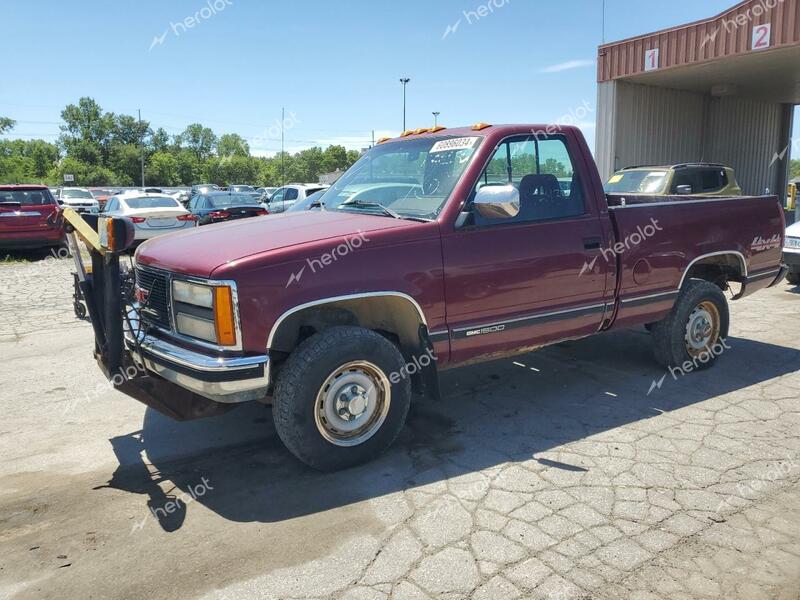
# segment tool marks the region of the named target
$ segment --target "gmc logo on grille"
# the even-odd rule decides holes
[[[136,286],[134,290],[134,297],[137,302],[141,304],[145,304],[148,298],[150,294],[149,290],[144,289],[138,286]]]

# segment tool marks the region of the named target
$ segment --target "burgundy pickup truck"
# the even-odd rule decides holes
[[[321,197],[319,209],[225,223],[147,241],[136,253],[135,284],[120,299],[114,296],[113,269],[93,283],[97,340],[96,354],[109,377],[124,366],[138,375],[119,386],[122,391],[176,418],[208,416],[245,401],[271,402],[277,433],[291,452],[316,469],[331,470],[367,461],[388,447],[402,429],[413,393],[438,395],[437,370],[508,356],[618,328],[646,325],[652,333],[656,360],[664,366],[710,366],[729,331],[728,289],[737,299],[781,282],[784,216],[777,197],[607,196],[581,131],[568,127],[481,124],[460,129],[435,128],[404,133],[369,150]],[[110,252],[96,261],[95,277],[113,261]],[[109,237],[117,225],[106,223]]]

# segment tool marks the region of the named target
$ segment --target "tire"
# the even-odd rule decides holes
[[[792,267],[789,271],[786,276],[786,280],[791,284],[796,286],[800,284],[800,269]]]
[[[289,357],[279,373],[273,399],[273,415],[277,433],[289,451],[306,464],[320,471],[334,471],[370,461],[388,448],[394,441],[404,425],[411,401],[411,382],[404,370],[405,360],[397,347],[384,337],[370,330],[351,326],[329,328],[312,336],[300,344]]]
[[[704,280],[691,279],[684,287],[667,317],[653,325],[652,331],[656,361],[666,368],[679,367],[688,361],[692,363],[692,370],[698,370],[707,368],[714,364],[724,348],[728,347],[725,343],[729,329],[729,312],[727,300],[718,286]]]

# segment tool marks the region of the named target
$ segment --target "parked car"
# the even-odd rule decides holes
[[[784,246],[783,259],[789,270],[787,274],[787,278],[788,282],[794,285],[800,285],[800,222],[797,222],[786,228],[786,237]]]
[[[189,209],[198,219],[200,225],[206,225],[219,222],[257,216],[265,215],[269,212],[263,208],[257,199],[248,194],[238,194],[230,192],[212,192],[204,194],[199,194],[190,199]]]
[[[92,188],[88,191],[90,191],[96,200],[98,201],[99,209],[102,210],[106,202],[110,197],[121,192],[118,190],[102,188]]]
[[[169,195],[178,201],[184,206],[188,205],[190,198],[190,192],[185,190],[178,190],[170,193]]]
[[[205,194],[216,191],[219,191],[219,186],[212,184],[200,184],[191,186],[189,194],[191,198],[198,194]]]
[[[269,197],[279,188],[275,187],[260,187],[255,189],[259,194],[262,201],[268,201]]]
[[[88,189],[71,187],[66,187],[61,190],[58,201],[62,205],[72,207],[77,213],[86,213],[95,214],[99,212],[99,203]]]
[[[177,200],[166,194],[138,192],[133,191],[109,198],[102,212],[103,216],[128,217],[134,225],[135,231],[135,241],[140,242],[167,233],[189,229],[197,226],[197,218],[192,214]]]
[[[325,192],[325,190],[320,190],[308,196],[304,199],[293,203],[285,212],[297,212],[316,209],[320,209],[324,208],[321,199]]]
[[[606,195],[586,141],[578,128],[540,125],[481,126],[409,134],[371,147],[324,195],[325,210],[292,212],[276,218],[252,219],[156,239],[140,247],[137,257],[135,293],[150,300],[148,311],[130,313],[146,324],[128,331],[127,349],[101,355],[107,373],[126,361],[143,365],[150,377],[128,381],[122,391],[170,415],[190,418],[224,412],[234,403],[255,400],[270,401],[278,436],[297,458],[320,470],[338,469],[370,460],[390,445],[403,426],[414,392],[436,396],[438,370],[507,357],[540,347],[616,329],[648,325],[657,362],[674,373],[710,367],[726,349],[730,314],[724,289],[735,288],[735,300],[781,282],[784,214],[777,196],[696,198],[631,196]],[[103,348],[122,348],[118,302],[109,291],[111,309],[103,314],[111,336]],[[571,177],[569,195],[561,193],[557,177]]]
[[[271,213],[278,213],[283,212],[292,206],[295,202],[304,200],[308,196],[318,191],[327,189],[328,186],[305,184],[291,184],[277,189],[271,196],[267,205],[267,210]]]
[[[622,169],[610,177],[604,188],[607,193],[620,194],[671,195],[724,196],[740,196],[742,191],[736,180],[734,169],[719,164],[707,163],[687,163],[668,166],[639,166]]]
[[[46,186],[36,185],[1,185],[0,190],[0,248],[32,248],[53,247],[61,245],[64,240],[64,224],[59,205]]]
[[[234,193],[239,193],[246,194],[250,195],[256,198],[260,198],[261,194],[258,193],[256,189],[252,186],[248,185],[235,185],[230,185],[227,190]]]

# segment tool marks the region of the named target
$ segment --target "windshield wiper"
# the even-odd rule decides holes
[[[342,206],[352,206],[368,208],[378,208],[386,215],[397,219],[401,219],[405,218],[391,209],[377,202],[355,200],[342,203]]]

